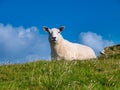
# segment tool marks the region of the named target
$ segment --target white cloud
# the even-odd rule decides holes
[[[111,40],[106,40],[102,38],[102,36],[92,32],[84,32],[80,33],[80,39],[81,43],[82,43],[89,46],[94,49],[97,55],[99,55],[99,52],[103,50],[105,48],[103,47],[114,45],[114,42]]]
[[[25,28],[21,26],[22,27],[14,27],[11,25],[6,25],[0,24],[0,63],[4,63],[8,62],[13,63],[18,63],[35,60],[44,59],[48,59],[49,57],[49,52],[50,54],[49,44],[47,38],[47,36],[45,35],[40,34],[39,31],[36,27],[32,27],[25,29]]]

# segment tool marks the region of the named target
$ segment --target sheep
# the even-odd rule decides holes
[[[51,60],[81,60],[92,59],[96,58],[96,56],[92,48],[89,47],[84,45],[70,42],[66,40],[62,37],[61,33],[64,29],[64,26],[62,26],[59,28],[51,28],[51,29],[45,26],[43,28],[47,33],[48,31],[49,37],[48,36],[49,41],[51,50]]]

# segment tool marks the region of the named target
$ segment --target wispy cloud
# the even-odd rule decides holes
[[[11,25],[6,25],[0,24],[0,63],[4,63],[8,62],[13,63],[17,63],[21,62],[19,63],[35,60],[44,59],[48,59],[49,57],[50,50],[49,48],[49,44],[47,38],[47,36],[40,34],[38,29],[37,28],[33,26],[34,27],[26,28],[25,30],[25,28],[21,26],[22,27],[14,27]]]
[[[103,47],[114,45],[115,43],[111,40],[107,40],[103,39],[103,37],[102,36],[92,32],[83,32],[81,33],[80,34],[80,39],[81,43],[82,43],[89,46],[94,49],[97,55],[99,55],[99,52],[103,50],[105,48]]]

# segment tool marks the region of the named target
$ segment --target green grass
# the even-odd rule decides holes
[[[104,59],[103,58],[98,60],[74,61],[40,61],[27,63],[23,64],[5,65],[1,65],[0,68],[0,90],[120,90],[120,60],[119,58],[115,59],[114,58]]]

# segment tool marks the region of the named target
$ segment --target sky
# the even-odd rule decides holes
[[[120,35],[120,1],[118,0],[0,0],[0,63],[4,64],[9,63],[22,63],[37,60],[49,60],[50,58],[50,48],[49,43],[47,39],[48,36],[46,32],[43,31],[43,26],[47,26],[51,28],[56,27],[54,28],[58,28],[61,26],[65,26],[65,30],[62,33],[63,37],[71,42],[73,42],[87,45],[94,49],[96,53],[96,55],[99,55],[99,52],[105,48],[103,47],[109,46],[120,43],[120,39],[119,41]]]

